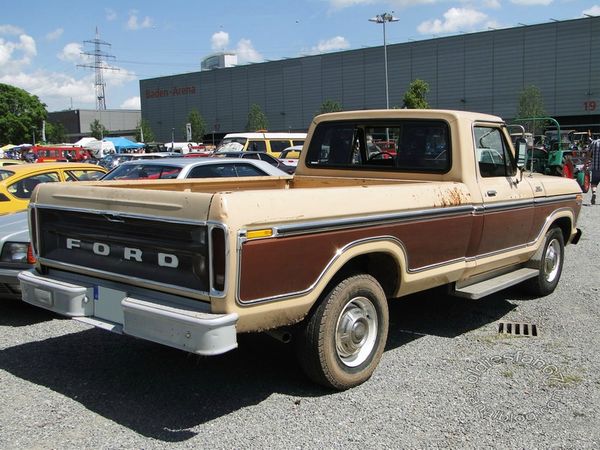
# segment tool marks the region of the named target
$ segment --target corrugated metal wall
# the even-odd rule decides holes
[[[412,80],[420,77],[431,86],[427,99],[431,107],[478,111],[510,118],[516,116],[519,92],[532,83],[542,91],[546,112],[553,116],[597,116],[600,110],[600,17],[574,20],[462,35],[416,42],[387,45],[390,107],[401,107],[403,95]],[[148,120],[158,140],[171,140],[171,129],[175,128],[175,140],[183,140],[188,113],[195,108],[203,115],[209,132],[213,130],[220,133],[244,130],[250,105],[257,103],[269,119],[269,130],[304,130],[324,100],[338,101],[346,109],[385,108],[385,83],[383,47],[361,49],[145,80],[140,81],[142,117]],[[596,110],[590,110],[589,101],[596,101]]]

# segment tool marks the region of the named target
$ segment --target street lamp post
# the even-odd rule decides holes
[[[399,19],[393,16],[392,14],[386,12],[369,19],[369,21],[384,25],[383,26],[383,38],[384,48],[385,82],[386,104],[386,108],[389,109],[389,94],[388,71],[387,51],[386,36],[386,22],[397,22]]]
[[[175,128],[172,128],[172,141],[171,152],[175,151],[174,150],[174,134]]]
[[[35,134],[36,128],[34,127],[32,127],[32,143],[34,147],[36,145],[35,138]]]

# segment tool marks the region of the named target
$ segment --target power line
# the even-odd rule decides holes
[[[106,110],[105,91],[105,84],[103,76],[103,70],[110,70],[117,71],[121,69],[108,66],[106,63],[106,59],[115,59],[115,57],[101,50],[101,45],[110,47],[110,43],[100,40],[99,35],[98,27],[96,27],[96,32],[95,39],[89,40],[85,40],[84,43],[94,44],[94,50],[92,53],[88,52],[81,52],[82,55],[90,56],[94,57],[94,64],[77,64],[78,67],[90,68],[95,70],[96,110]]]

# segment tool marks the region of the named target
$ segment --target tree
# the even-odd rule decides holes
[[[264,130],[268,129],[268,121],[265,115],[262,111],[259,105],[253,104],[250,108],[248,115],[248,120],[246,126],[246,131],[254,131],[264,129]]]
[[[66,142],[66,130],[63,124],[59,122],[56,123],[48,122],[46,124],[46,136],[47,142],[52,143],[61,143]]]
[[[426,100],[426,95],[429,91],[429,87],[428,83],[423,80],[419,79],[414,79],[410,84],[408,89],[405,93],[403,99],[403,107],[411,109],[428,109],[429,106]]]
[[[192,132],[191,133],[193,142],[202,142],[204,138],[204,134],[206,133],[206,125],[203,117],[198,111],[194,109],[189,113],[188,118],[188,123],[190,123]]]
[[[342,106],[339,102],[329,99],[327,99],[322,103],[318,112],[318,114],[321,114],[333,112],[338,112],[343,110]]]
[[[11,143],[16,144],[32,141],[32,134],[35,133],[38,141],[41,134],[42,122],[47,116],[46,105],[41,102],[38,97],[30,94],[24,90],[16,87],[4,84],[0,84],[0,143]]]
[[[108,130],[103,124],[102,125],[98,119],[95,119],[90,125],[91,136],[99,140],[101,140],[108,134]]]
[[[543,134],[543,131],[547,124],[545,120],[535,121],[528,121],[524,122],[520,119],[542,117],[546,117],[542,94],[539,88],[534,85],[530,85],[520,92],[518,103],[517,121],[524,126],[526,130],[536,135]]]
[[[154,134],[151,127],[149,123],[146,119],[142,119],[141,121],[136,129],[136,134],[135,139],[139,142],[154,142],[155,138]]]

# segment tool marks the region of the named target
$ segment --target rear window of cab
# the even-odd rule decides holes
[[[317,168],[353,169],[429,173],[444,173],[449,171],[451,166],[450,130],[447,122],[439,120],[370,120],[362,122],[351,121],[325,122],[318,125],[310,142],[306,159],[307,166]]]

